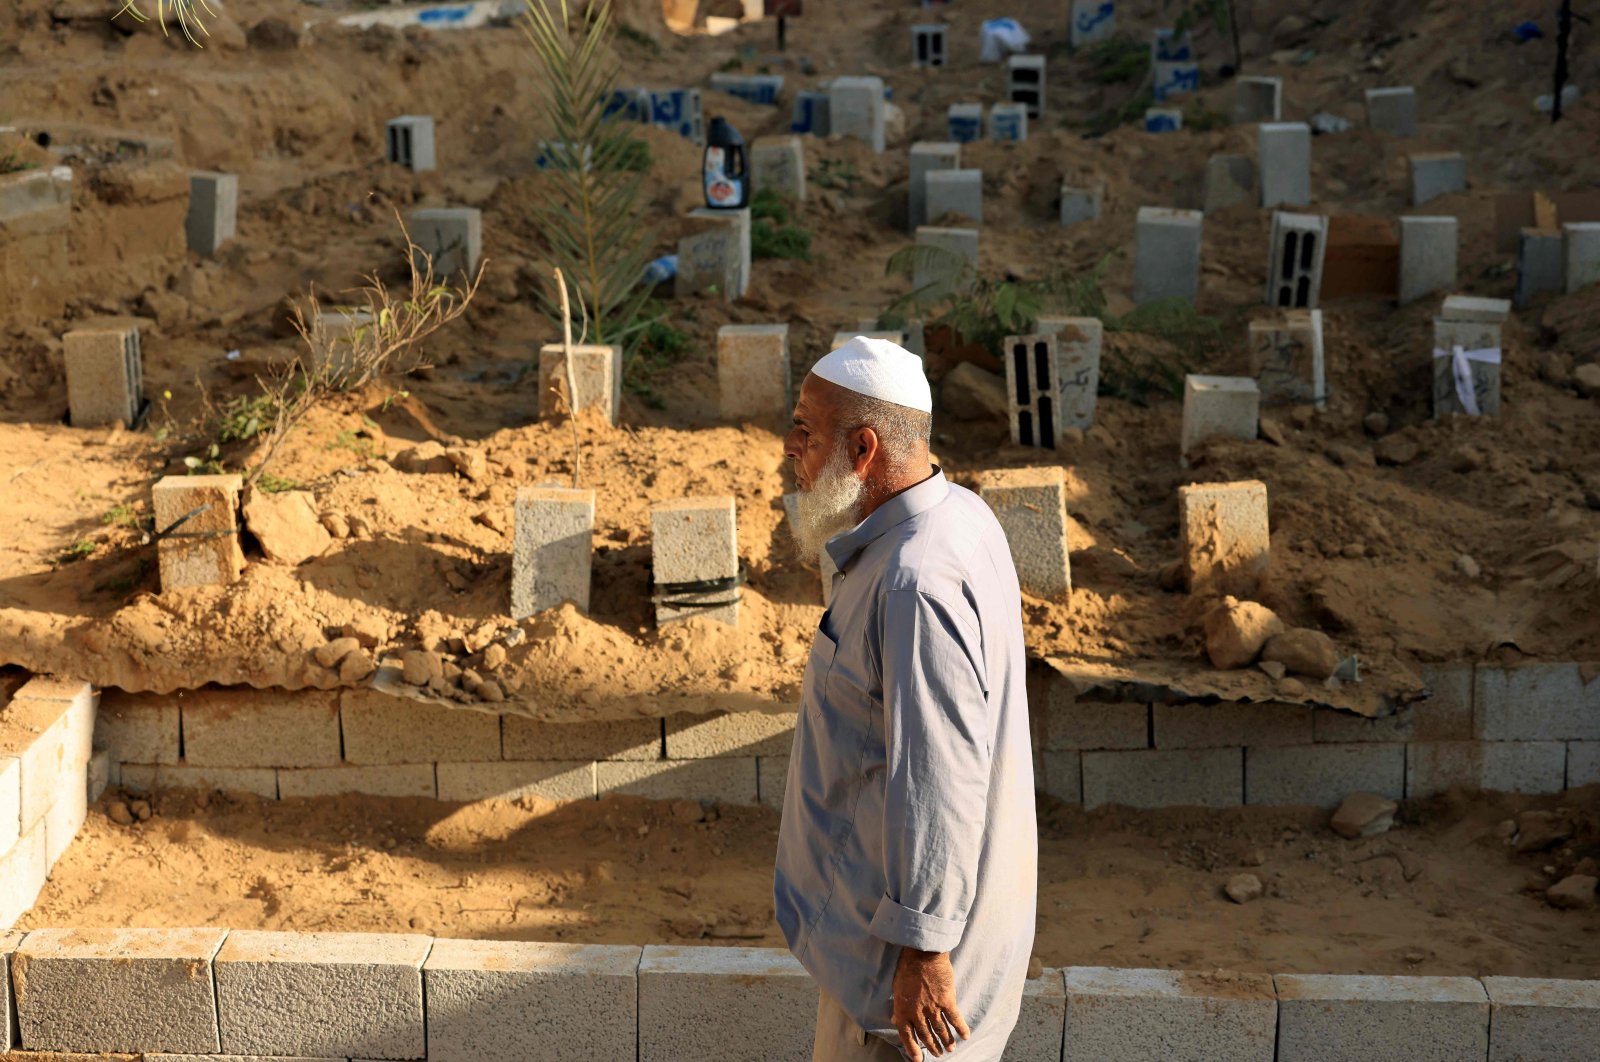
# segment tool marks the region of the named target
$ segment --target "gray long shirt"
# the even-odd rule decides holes
[[[826,546],[839,571],[808,662],[787,779],[775,872],[775,913],[793,954],[861,1027],[892,1039],[892,979],[901,948],[951,952],[959,1006],[974,1035],[953,1058],[997,1058],[1017,1018],[1036,922],[1037,843],[1019,588],[1005,535],[985,502],[938,472],[891,499]]]

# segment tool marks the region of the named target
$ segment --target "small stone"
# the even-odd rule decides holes
[[[1498,824],[1495,831],[1495,837],[1509,844],[1515,837],[1518,827],[1515,819],[1506,819]]]
[[[1273,636],[1262,646],[1261,655],[1264,660],[1282,662],[1289,673],[1317,679],[1326,679],[1333,674],[1338,665],[1338,655],[1332,640],[1322,632],[1304,628],[1294,628]]]
[[[476,670],[470,668],[466,668],[461,671],[460,682],[461,687],[469,692],[475,692],[478,686],[483,683],[484,679]]]
[[[1355,792],[1346,797],[1330,818],[1330,827],[1341,836],[1350,839],[1370,837],[1386,832],[1393,826],[1393,820],[1398,807],[1396,802],[1369,792]]]
[[[151,817],[153,813],[152,808],[149,802],[145,800],[139,799],[131,802],[129,809],[134,817],[141,822],[148,821]]]
[[[328,668],[332,668],[338,665],[346,655],[361,648],[360,644],[355,637],[339,637],[331,640],[313,651],[314,658],[319,665]]]
[[[1470,580],[1477,580],[1481,574],[1481,569],[1477,562],[1469,555],[1460,553],[1455,560],[1454,567],[1461,575]]]
[[[116,824],[124,826],[132,825],[134,819],[127,804],[121,800],[112,802],[107,810],[108,817]]]
[[[487,479],[489,475],[487,456],[481,450],[453,447],[445,450],[445,455],[458,473],[475,482],[481,482]]]
[[[1587,363],[1576,368],[1572,374],[1573,381],[1580,393],[1587,397],[1595,397],[1600,396],[1600,363]]]
[[[1420,455],[1420,445],[1408,435],[1394,434],[1382,437],[1375,443],[1374,454],[1377,462],[1384,465],[1401,466],[1411,463]]]
[[[680,824],[689,825],[701,822],[704,817],[704,809],[697,801],[687,800],[676,800],[671,803],[670,808],[674,820]]]
[[[503,536],[507,534],[507,528],[504,516],[493,508],[480,511],[473,518],[474,522]]]
[[[1476,471],[1482,468],[1485,461],[1484,454],[1476,448],[1469,446],[1461,446],[1451,453],[1450,460],[1450,465],[1453,471],[1460,473],[1468,473]]]
[[[1230,877],[1224,887],[1224,892],[1228,899],[1237,904],[1244,904],[1260,898],[1264,893],[1264,886],[1255,874],[1244,873]]]
[[[1366,552],[1364,544],[1360,542],[1351,542],[1345,544],[1340,551],[1340,555],[1346,559],[1359,559],[1365,556]]]
[[[1030,957],[1026,975],[1029,980],[1035,980],[1041,977],[1044,971],[1044,966],[1041,957],[1033,953]]]
[[[501,703],[506,699],[503,689],[497,681],[487,679],[481,681],[476,688],[475,693],[479,700],[491,703]]]
[[[1535,356],[1539,377],[1552,385],[1561,386],[1571,381],[1572,361],[1571,356],[1560,352],[1546,351]]]
[[[364,613],[345,625],[341,630],[341,637],[354,637],[363,648],[374,648],[387,640],[389,631],[387,622],[380,616],[372,613]]]
[[[1375,411],[1367,414],[1362,421],[1364,429],[1373,436],[1383,436],[1388,432],[1390,425],[1390,419],[1385,413]]]
[[[483,653],[483,665],[486,670],[495,671],[504,665],[508,658],[508,653],[503,644],[495,643],[487,647]]]
[[[1288,446],[1287,437],[1283,428],[1275,419],[1262,417],[1259,422],[1259,432],[1261,436],[1276,446],[1283,447]]]
[[[1517,816],[1515,823],[1515,852],[1528,853],[1546,851],[1569,839],[1574,831],[1572,822],[1553,811],[1524,811]]]
[[[1271,610],[1257,603],[1229,597],[1207,617],[1205,624],[1206,652],[1213,666],[1223,670],[1250,666],[1270,638],[1285,630],[1282,622]]]
[[[253,486],[247,493],[242,508],[245,525],[256,539],[269,561],[295,566],[322,553],[331,545],[331,537],[320,521],[314,502],[314,496],[308,491],[295,490],[269,493]]]
[[[493,623],[485,623],[480,625],[464,638],[464,647],[466,652],[474,654],[480,652],[494,641],[498,632]]]
[[[370,538],[373,532],[370,522],[364,517],[358,514],[350,514],[347,519],[350,535],[357,538]]]
[[[1287,673],[1287,669],[1281,662],[1275,661],[1258,661],[1257,665],[1260,669],[1275,681],[1281,681]]]
[[[341,681],[348,684],[362,681],[371,675],[376,671],[376,663],[370,654],[364,649],[358,649],[344,656],[339,665],[338,671]]]
[[[1291,411],[1290,418],[1296,428],[1303,430],[1309,427],[1313,421],[1315,414],[1314,408],[1307,406],[1298,406]]]
[[[1565,877],[1549,887],[1546,893],[1546,898],[1550,905],[1559,909],[1571,910],[1592,909],[1597,904],[1596,887],[1600,880],[1594,876],[1576,874]]]
[[[410,650],[402,654],[402,676],[405,682],[411,685],[425,686],[434,679],[443,675],[443,665],[439,654],[420,650]]]
[[[350,524],[343,514],[335,512],[323,513],[320,519],[321,524],[334,539],[344,539],[350,536]]]

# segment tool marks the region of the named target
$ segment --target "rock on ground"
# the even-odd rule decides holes
[[[1242,873],[1231,877],[1224,886],[1224,893],[1233,903],[1244,904],[1259,898],[1264,894],[1264,886],[1256,874]]]
[[[332,537],[321,522],[311,494],[306,491],[289,491],[269,493],[253,487],[247,494],[242,508],[246,527],[255,536],[268,560],[293,566],[323,553],[331,545]]]
[[[1284,625],[1274,612],[1259,603],[1229,597],[1224,599],[1222,606],[1208,617],[1205,624],[1206,651],[1211,663],[1219,669],[1231,669],[1247,667],[1253,662],[1269,639],[1283,631]]]
[[[1330,821],[1330,827],[1341,836],[1351,839],[1375,836],[1391,829],[1398,806],[1396,802],[1369,792],[1358,792],[1348,795],[1334,813]]]
[[[1523,811],[1516,818],[1514,841],[1515,852],[1528,853],[1545,851],[1569,839],[1573,833],[1573,823],[1555,811]]]
[[[1547,901],[1554,907],[1567,910],[1592,909],[1597,905],[1596,888],[1600,880],[1591,875],[1573,874],[1550,886],[1546,894]]]
[[[1333,674],[1338,664],[1338,655],[1332,639],[1319,631],[1305,628],[1294,628],[1275,635],[1267,640],[1260,654],[1265,661],[1283,663],[1289,673],[1324,680]]]

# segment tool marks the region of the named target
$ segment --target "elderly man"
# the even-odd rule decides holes
[[[931,393],[919,358],[890,342],[858,337],[819,361],[803,383],[786,447],[800,490],[796,539],[808,556],[825,547],[839,570],[807,664],[785,796],[775,873],[775,913],[792,951],[820,985],[814,1060],[892,1060],[951,1054],[959,1062],[998,1061],[1017,1018],[1034,935],[1037,847],[1019,587],[1004,533],[984,502],[930,464]]]

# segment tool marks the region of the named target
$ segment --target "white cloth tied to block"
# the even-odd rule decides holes
[[[1019,53],[1026,49],[1030,42],[1030,35],[1016,19],[1002,17],[983,21],[980,28],[980,59],[984,62],[998,62],[1009,53]]]
[[[1467,414],[1477,416],[1481,414],[1473,384],[1471,362],[1499,365],[1503,359],[1500,348],[1488,348],[1468,350],[1457,344],[1447,351],[1435,347],[1433,354],[1435,359],[1450,357],[1452,374],[1458,399]]]

